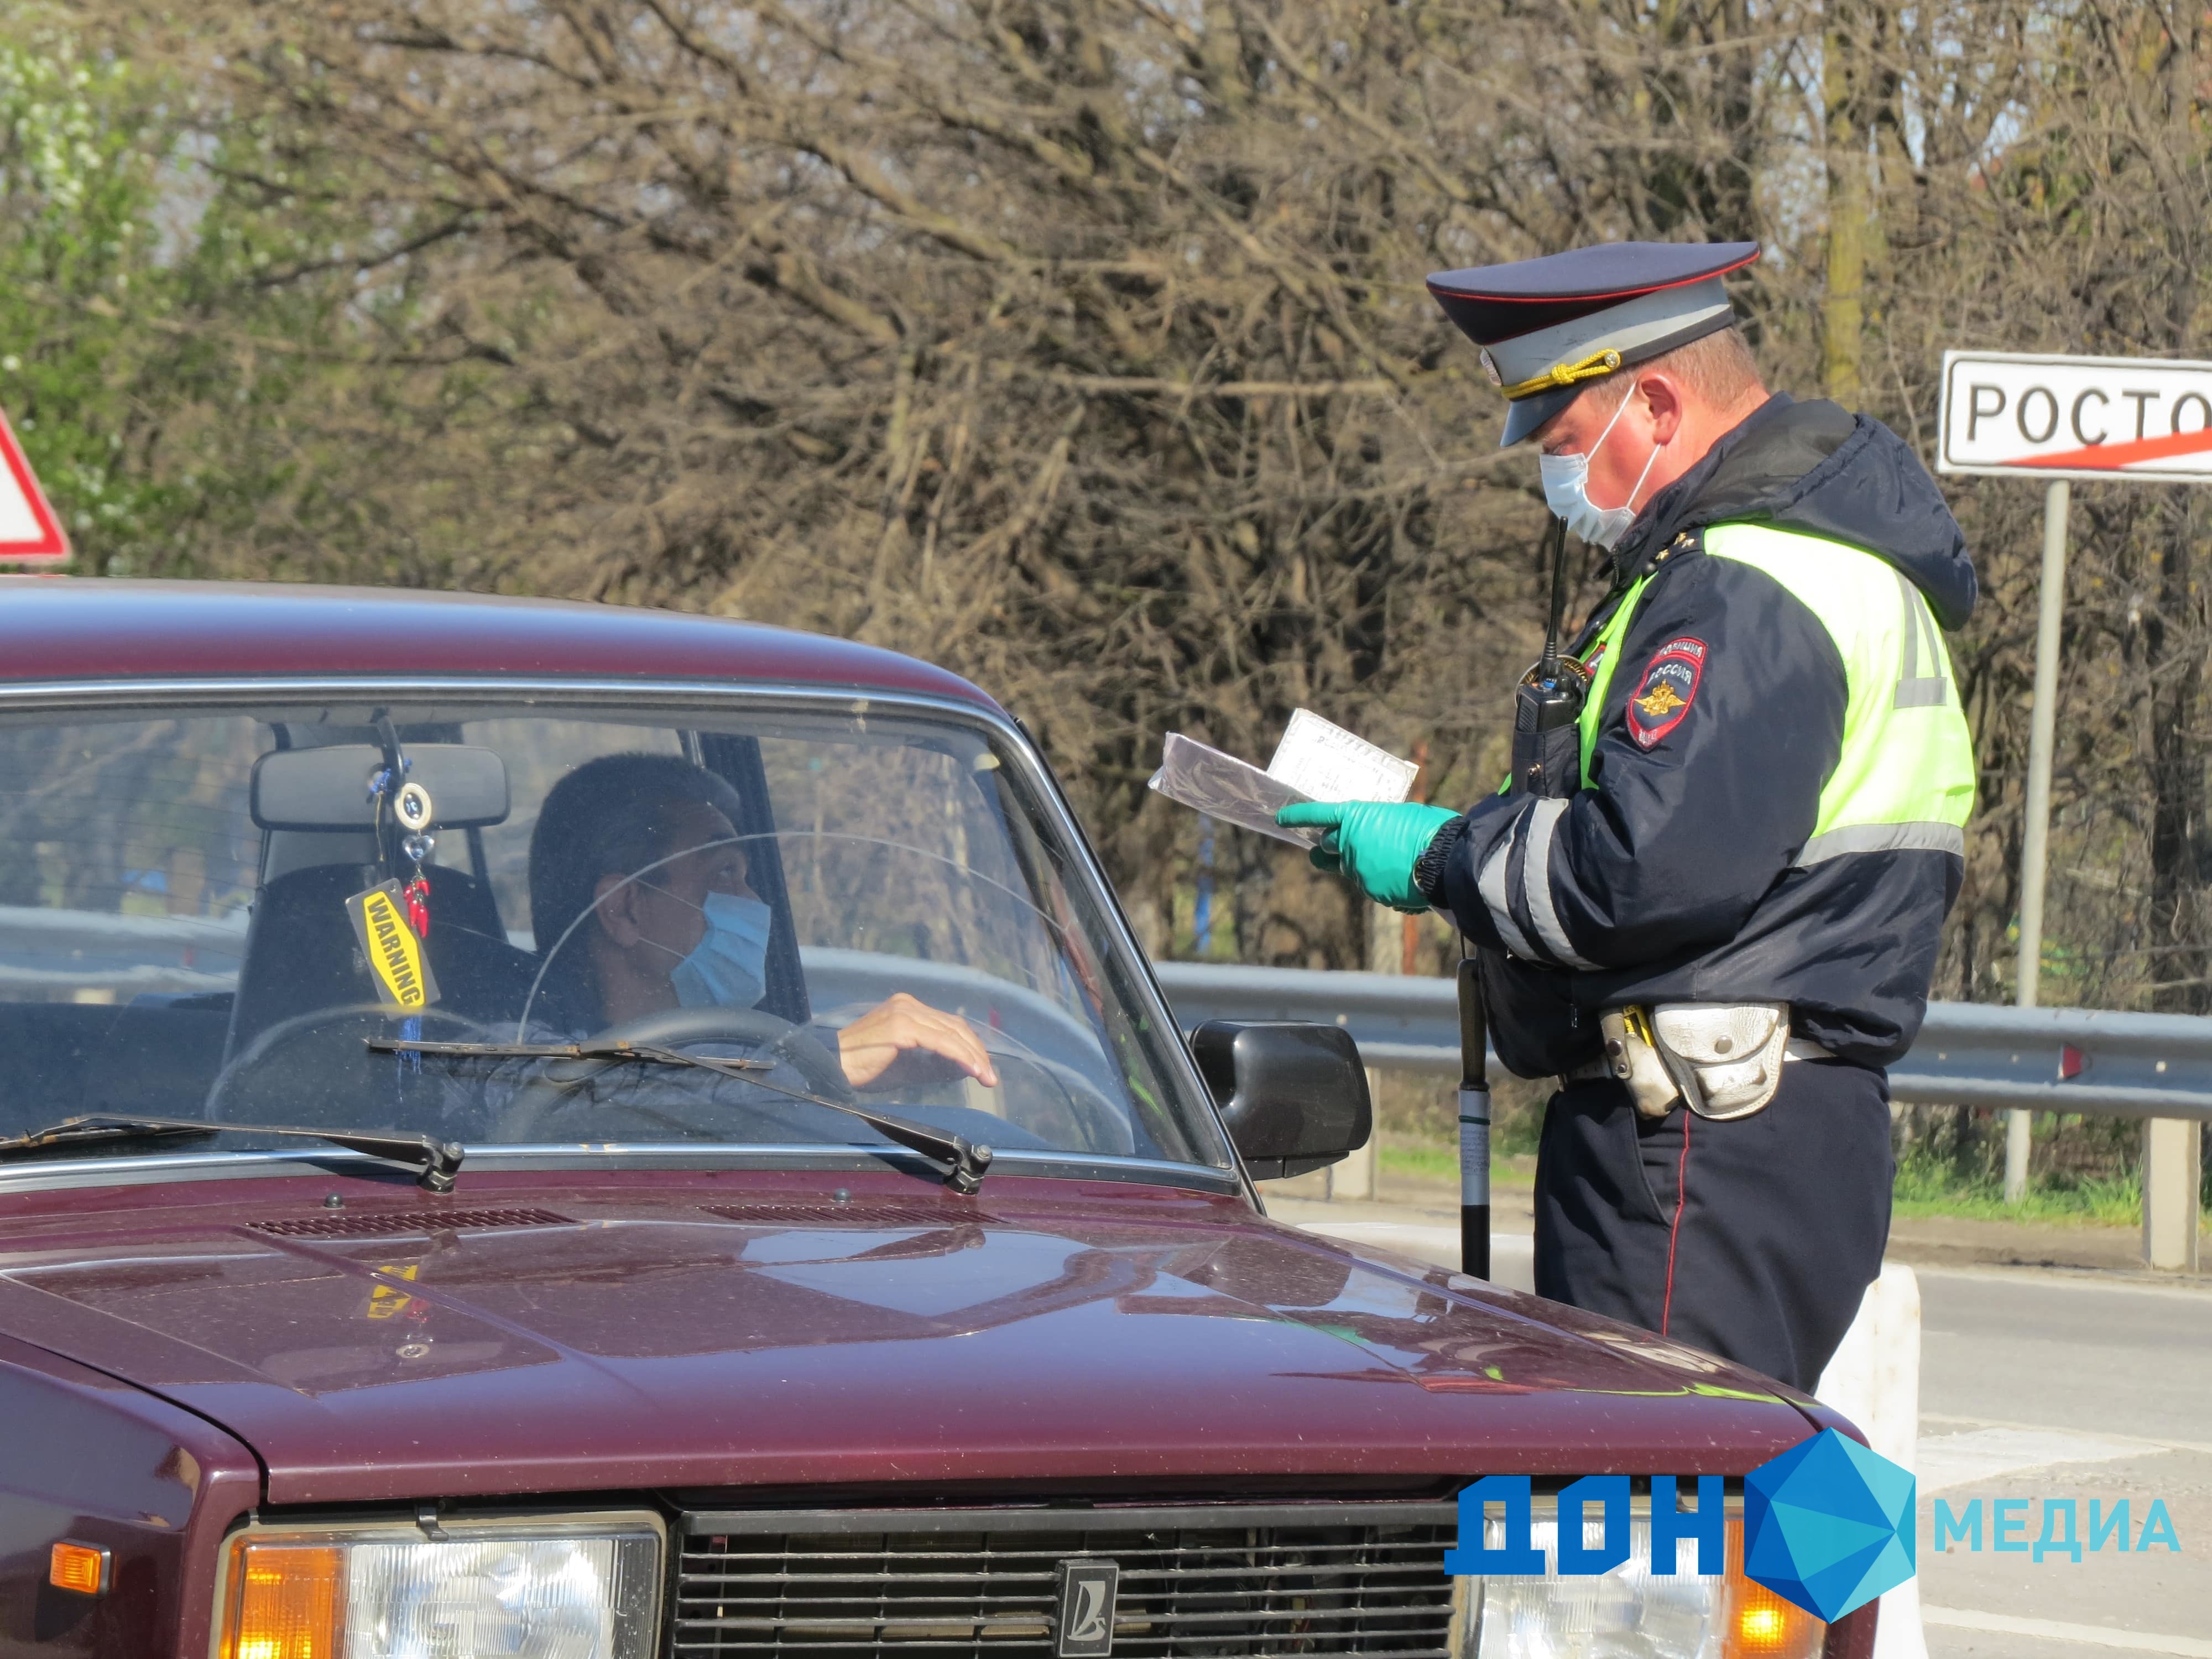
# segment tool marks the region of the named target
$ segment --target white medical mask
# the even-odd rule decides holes
[[[1586,494],[1590,460],[1604,443],[1635,393],[1632,386],[1595,444],[1585,453],[1569,455],[1540,454],[1540,474],[1548,509],[1565,522],[1567,529],[1586,542],[1611,550],[1638,517],[1634,503],[1662,447],[1655,442],[1651,454],[1625,504],[1610,509],[1595,507]]]
[[[701,907],[707,924],[699,943],[671,972],[671,982],[682,1007],[751,1008],[765,993],[765,969],[772,915],[769,906],[757,897],[709,891]],[[649,941],[674,955],[673,949]]]

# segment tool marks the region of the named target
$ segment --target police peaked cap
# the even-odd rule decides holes
[[[1427,279],[1428,288],[1452,322],[1480,346],[1485,368],[1510,402],[1500,447],[1522,441],[1569,404],[1587,383],[1646,361],[1731,325],[1734,314],[1721,279],[1755,260],[1761,251],[1755,241],[1693,245],[1619,241],[1513,263],[1436,273]]]

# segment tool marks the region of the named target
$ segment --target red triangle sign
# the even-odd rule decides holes
[[[59,520],[42,491],[4,415],[0,413],[0,562],[68,560],[72,551]]]

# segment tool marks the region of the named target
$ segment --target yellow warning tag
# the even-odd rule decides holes
[[[411,1012],[437,1002],[439,993],[422,944],[407,921],[401,885],[394,879],[349,897],[344,903],[374,980],[380,1000],[394,1009]]]
[[[366,1318],[378,1320],[392,1318],[403,1312],[412,1299],[408,1293],[390,1286],[378,1285],[374,1286],[365,1312]],[[410,1281],[416,1279],[419,1263],[379,1265],[376,1272]]]

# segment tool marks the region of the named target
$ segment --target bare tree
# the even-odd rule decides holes
[[[1932,448],[1941,350],[1954,344],[2156,354],[2191,352],[2205,263],[2204,21],[2188,7],[2019,0],[1571,0],[1356,4],[1342,0],[354,0],[330,8],[201,0],[83,0],[84,24],[202,90],[234,188],[314,204],[330,234],[260,276],[272,292],[346,284],[351,323],[325,343],[337,374],[298,441],[325,456],[364,453],[343,517],[273,514],[241,560],[297,573],[361,564],[417,579],[641,600],[821,627],[945,660],[1004,695],[1052,748],[1156,948],[1172,949],[1198,826],[1141,788],[1167,729],[1261,755],[1300,703],[1427,757],[1423,793],[1462,803],[1498,775],[1507,687],[1534,653],[1541,618],[1532,468],[1494,449],[1497,398],[1420,289],[1423,273],[1612,237],[1758,238],[1769,251],[1740,289],[1741,313],[1776,386],[1843,397]],[[2051,968],[2071,1000],[2208,1008],[2204,531],[2183,492],[2118,485],[2081,489],[2064,677]],[[2001,482],[1954,491],[1984,576],[1984,608],[1954,647],[1984,771],[1942,992],[2007,994],[2033,639],[2037,501]],[[1364,960],[1364,922],[1340,888],[1252,837],[1226,835],[1218,872],[1241,955],[1320,965]],[[1451,944],[1431,927],[1419,945],[1440,967]],[[1592,557],[1576,608],[1601,591]]]

